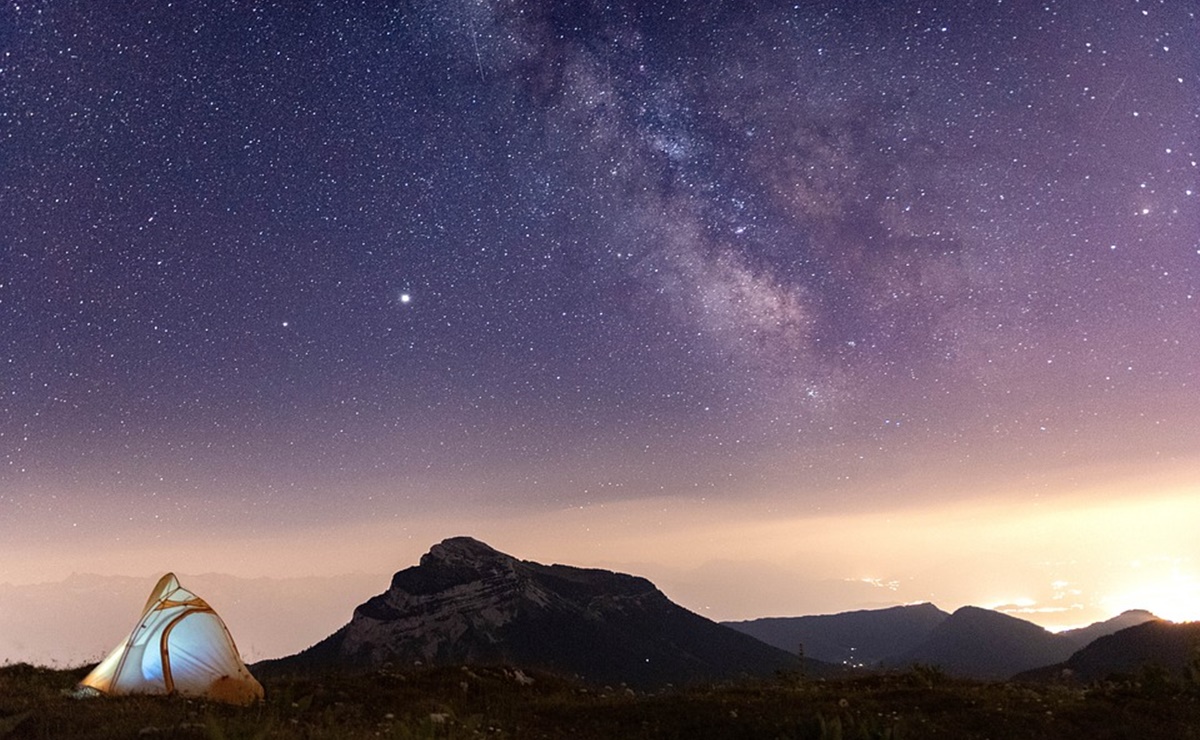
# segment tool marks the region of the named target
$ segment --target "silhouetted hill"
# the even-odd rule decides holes
[[[779,669],[798,669],[799,658],[677,606],[644,578],[601,570],[542,564],[516,559],[468,537],[456,537],[434,546],[417,565],[396,573],[388,590],[356,608],[350,622],[325,640],[292,657],[256,664],[254,671],[289,671],[335,667],[364,668],[391,663],[404,664],[501,663],[552,670],[592,681],[646,686],[728,678],[744,675],[768,675]],[[833,667],[809,660],[804,669],[811,674],[831,671]]]
[[[836,614],[794,617],[776,617],[724,623],[728,626],[778,648],[794,653],[802,643],[806,657],[837,664],[871,667],[885,660],[911,651],[928,638],[933,629],[951,615],[926,602],[925,604],[846,612]]]
[[[1022,680],[1054,680],[1069,678],[1084,682],[1100,680],[1119,674],[1134,675],[1146,664],[1159,665],[1178,678],[1183,675],[1185,667],[1194,662],[1200,668],[1200,622],[1175,623],[1159,620],[1152,620],[1097,639],[1062,662],[1022,673],[1015,678]]]
[[[1081,628],[1059,632],[1058,635],[1068,638],[1079,648],[1083,648],[1098,638],[1115,633],[1124,629],[1150,621],[1160,619],[1151,612],[1144,610],[1128,610],[1110,619]]]
[[[1003,679],[1019,672],[1065,660],[1077,648],[1071,639],[1055,635],[1032,623],[991,610],[968,606],[956,611],[934,628],[924,643],[900,657],[899,664],[919,663],[936,665],[952,675],[982,679]]]

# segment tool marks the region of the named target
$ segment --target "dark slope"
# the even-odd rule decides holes
[[[1135,675],[1145,665],[1158,665],[1177,678],[1183,677],[1188,666],[1200,669],[1200,622],[1174,623],[1158,620],[1152,620],[1097,639],[1061,663],[1022,673],[1016,677],[1020,680],[1054,680],[1068,678],[1084,682],[1096,681],[1119,675]]]

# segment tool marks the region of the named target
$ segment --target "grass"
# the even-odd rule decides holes
[[[175,697],[143,696],[78,700],[64,695],[87,670],[57,670],[20,664],[0,667],[0,739],[43,738],[207,738],[219,740],[289,738],[698,738],[789,738],[810,740],[910,740],[924,738],[959,738],[975,740],[1078,738],[1200,740],[1200,692],[1188,683],[1157,680],[1145,685],[1138,677],[1087,687],[1043,686],[959,681],[922,667],[903,673],[817,682],[781,675],[777,679],[641,693],[619,687],[592,687],[544,673],[520,674],[504,667],[429,667],[339,675],[266,677],[266,701],[253,707],[240,708]]]

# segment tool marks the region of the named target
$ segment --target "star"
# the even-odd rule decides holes
[[[73,569],[62,548],[142,562],[126,545],[148,526],[216,538],[231,563],[268,541],[299,543],[291,574],[359,567],[348,551],[374,542],[358,528],[397,518],[421,547],[451,520],[477,536],[525,523],[521,553],[640,563],[642,546],[624,524],[670,500],[672,562],[706,563],[705,539],[774,529],[754,552],[797,564],[809,511],[851,522],[943,504],[1003,513],[1008,572],[990,555],[979,562],[991,583],[1036,591],[1052,579],[1021,564],[1055,558],[1080,564],[1070,577],[1095,604],[1116,581],[1104,560],[1161,552],[1198,559],[1174,498],[1144,515],[1181,521],[1177,545],[1122,512],[1140,512],[1161,481],[1192,480],[1200,428],[1198,397],[1200,225],[1193,80],[1180,41],[1200,28],[1187,3],[1166,3],[1124,25],[1084,3],[1067,19],[978,1],[931,10],[920,0],[868,4],[740,3],[736,17],[678,2],[522,3],[515,14],[501,0],[438,3],[438,13],[399,13],[381,3],[327,3],[319,12],[267,0],[253,23],[218,3],[68,3],[72,11],[38,15],[0,1],[4,84],[0,145],[6,180],[0,195],[0,367],[0,582],[41,581],[55,568]],[[819,578],[911,572],[966,603],[981,579],[924,568],[926,544],[967,562],[952,531],[927,544],[902,527],[871,530],[878,563],[857,542],[821,554]],[[1063,515],[1120,510],[1109,532],[1059,539],[1023,506],[1031,490],[1054,492]],[[717,615],[801,606],[743,604],[738,590],[702,594]],[[585,538],[546,522],[584,504]],[[800,593],[786,573],[760,593]],[[552,538],[602,554],[558,550]],[[686,516],[708,494],[702,519]]]

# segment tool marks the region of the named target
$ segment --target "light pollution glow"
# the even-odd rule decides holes
[[[684,498],[627,501],[528,514],[456,516],[432,514],[406,521],[367,521],[224,537],[178,535],[89,550],[89,544],[0,544],[0,581],[28,583],[61,579],[85,563],[90,572],[145,576],[150,570],[219,571],[245,577],[289,577],[400,569],[416,562],[429,545],[444,537],[466,533],[523,559],[613,569],[644,575],[683,605],[717,620],[827,612],[927,601],[949,610],[968,604],[999,608],[1054,630],[1101,620],[1127,609],[1142,608],[1172,621],[1200,620],[1200,564],[1197,560],[1194,523],[1200,520],[1200,488],[1189,462],[1170,475],[1149,479],[1128,475],[1015,505],[1020,496],[1010,491],[978,499],[856,511],[769,513],[727,502],[698,505]]]

